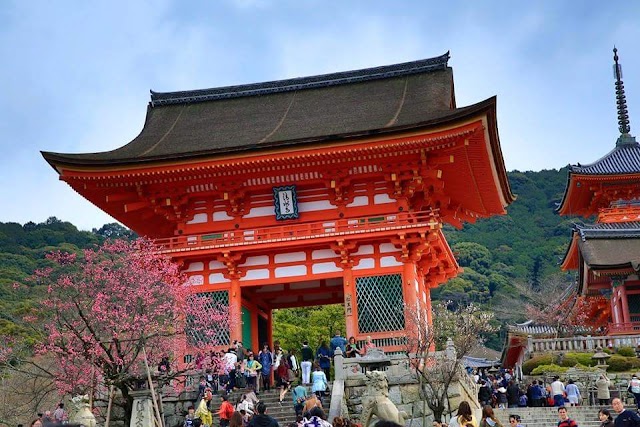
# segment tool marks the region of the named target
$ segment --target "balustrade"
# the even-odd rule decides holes
[[[529,352],[536,353],[540,352],[559,351],[592,352],[598,347],[605,348],[628,346],[635,348],[640,346],[640,334],[634,334],[630,335],[589,336],[562,337],[556,338],[537,338],[529,337],[528,348]]]
[[[441,224],[437,218],[437,209],[417,212],[401,212],[385,215],[308,223],[301,223],[283,226],[276,226],[244,230],[234,230],[205,234],[180,236],[155,240],[156,245],[166,252],[175,252],[190,251],[205,248],[222,248],[226,247],[317,238],[376,232],[392,231],[401,229],[424,228],[438,228]]]

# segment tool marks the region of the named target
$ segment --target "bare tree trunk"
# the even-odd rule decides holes
[[[164,427],[163,422],[159,408],[157,399],[148,363],[145,347],[142,347],[143,359],[147,375],[147,378],[149,385],[152,397],[152,401],[157,424],[160,427]]]
[[[105,423],[105,427],[109,427],[110,422],[111,412],[114,395],[115,389],[113,385],[111,385],[109,391],[109,395],[108,404]]]

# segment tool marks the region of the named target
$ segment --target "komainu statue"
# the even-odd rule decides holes
[[[387,378],[385,373],[380,371],[371,371],[366,373],[367,380],[366,381],[367,389],[362,399],[362,404],[363,408],[362,412],[361,421],[363,427],[368,427],[371,422],[374,414],[378,419],[392,421],[404,426],[407,415],[404,411],[399,411],[393,402],[389,398],[388,383]]]

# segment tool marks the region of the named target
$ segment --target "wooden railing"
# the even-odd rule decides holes
[[[629,346],[636,348],[640,343],[640,332],[639,334],[623,335],[593,336],[578,336],[562,338],[529,338],[528,343],[528,352],[533,353],[555,351],[595,352],[597,347],[606,348]]]
[[[631,321],[633,322],[621,323],[610,323],[608,326],[608,330],[610,334],[614,333],[621,334],[640,334],[640,321]],[[632,316],[632,320],[635,316]]]
[[[205,249],[211,249],[271,243],[295,241],[318,238],[328,238],[355,235],[359,234],[396,231],[406,229],[423,229],[427,228],[436,229],[440,228],[441,223],[437,218],[434,210],[415,212],[400,212],[376,216],[333,220],[249,229],[234,230],[156,239],[155,242],[163,252],[181,252]]]

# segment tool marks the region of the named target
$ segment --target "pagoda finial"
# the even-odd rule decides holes
[[[614,54],[614,71],[616,94],[616,98],[619,129],[621,134],[618,139],[616,145],[634,144],[636,142],[634,137],[630,135],[630,123],[622,77],[622,68],[618,61],[617,48],[614,46],[613,50]]]

